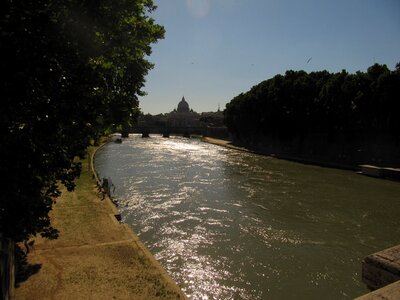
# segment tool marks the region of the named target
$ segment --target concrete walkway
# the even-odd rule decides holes
[[[65,191],[54,206],[51,216],[53,225],[60,231],[59,239],[51,241],[37,237],[28,256],[28,261],[32,268],[40,270],[34,274],[25,281],[20,283],[15,292],[16,299],[186,299],[184,294],[127,225],[121,224],[114,217],[116,210],[112,203],[109,199],[101,200],[97,193],[97,189],[87,162],[83,162],[82,174],[77,183],[76,191],[70,193]]]
[[[354,300],[396,300],[400,299],[400,281],[397,281],[382,288],[369,293],[365,295],[359,297]]]

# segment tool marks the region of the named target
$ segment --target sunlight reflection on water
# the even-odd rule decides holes
[[[158,137],[143,139],[137,136],[132,136],[121,144],[110,144],[100,150],[96,157],[96,167],[101,176],[110,176],[117,187],[116,196],[120,204],[124,222],[131,225],[146,245],[191,299],[341,299],[352,298],[367,291],[358,277],[361,267],[360,260],[366,255],[399,242],[393,239],[400,227],[396,212],[400,212],[400,205],[397,199],[400,189],[399,184],[359,176],[349,172],[302,165],[227,149],[193,140],[175,137],[165,139]],[[387,204],[378,212],[372,208],[377,205],[377,198]]]

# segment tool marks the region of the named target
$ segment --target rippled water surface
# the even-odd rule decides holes
[[[361,261],[366,255],[400,243],[400,183],[375,179],[358,175],[352,172],[299,164],[224,148],[202,142],[195,139],[152,137],[144,140],[139,136],[131,136],[121,144],[111,143],[100,149],[96,157],[96,167],[101,177],[110,177],[116,186],[115,197],[119,201],[124,222],[130,224],[146,245],[191,299],[351,299],[368,291],[361,282]]]

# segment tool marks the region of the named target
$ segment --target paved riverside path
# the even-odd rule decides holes
[[[166,272],[153,257],[127,225],[121,224],[114,218],[115,208],[109,199],[103,200],[97,194],[97,189],[91,173],[88,169],[88,162],[83,161],[82,175],[77,181],[77,186],[74,192],[63,191],[62,196],[58,199],[51,214],[52,224],[61,232],[58,240],[48,240],[40,238],[35,238],[35,242],[28,256],[28,262],[34,268],[40,268],[38,272],[32,275],[26,280],[20,283],[15,292],[16,299],[187,299],[183,293]]]
[[[354,300],[396,300],[400,299],[400,281],[396,281],[396,282],[390,284],[386,286],[379,289],[357,298]]]

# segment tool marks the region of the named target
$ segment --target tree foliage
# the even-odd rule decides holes
[[[238,139],[244,142],[250,142],[267,137],[271,137],[279,139],[293,139],[294,137],[325,136],[331,139],[340,136],[345,136],[350,139],[357,135],[365,136],[369,135],[390,134],[394,140],[399,141],[400,123],[398,114],[400,110],[400,63],[394,71],[389,70],[386,65],[373,64],[367,71],[350,74],[345,71],[334,73],[324,71],[307,73],[303,71],[288,71],[283,75],[278,75],[255,86],[248,91],[237,96],[228,103],[224,112],[225,122],[232,134]]]
[[[163,37],[164,29],[153,21],[148,15],[156,8],[151,0],[90,1],[86,0],[55,0],[19,1],[5,0],[1,2],[0,32],[1,69],[3,76],[0,82],[2,97],[0,116],[0,150],[1,160],[0,169],[2,176],[0,208],[0,232],[18,241],[31,234],[39,233],[48,237],[54,237],[57,231],[51,227],[48,215],[54,200],[60,193],[59,184],[63,184],[71,191],[74,187],[74,179],[79,175],[80,165],[76,157],[84,157],[86,147],[107,129],[130,125],[138,116],[138,96],[143,94],[145,76],[153,65],[146,59],[151,52],[151,44]]]

